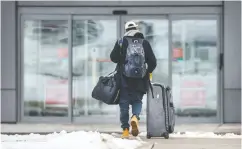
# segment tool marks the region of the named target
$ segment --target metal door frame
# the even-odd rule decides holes
[[[135,17],[148,19],[161,18],[164,16],[168,17],[169,24],[169,74],[172,74],[171,69],[171,58],[172,54],[171,50],[172,38],[171,31],[172,33],[171,21],[175,15],[185,17],[194,14],[197,16],[203,15],[207,15],[220,16],[222,11],[221,6],[201,7],[197,6],[193,7],[185,7],[187,6],[179,7],[164,6],[146,7],[81,7],[70,7],[66,8],[62,7],[18,7],[18,38],[18,74],[21,74],[17,78],[18,82],[17,83],[18,87],[17,91],[18,109],[18,121],[23,122],[28,122],[38,123],[42,122],[49,123],[89,123],[93,122],[104,123],[109,123],[110,118],[104,118],[107,116],[100,116],[89,118],[79,117],[75,121],[72,113],[73,105],[71,104],[72,96],[72,42],[72,21],[76,18],[88,19],[93,18],[110,18],[110,16],[117,18],[117,31],[118,39],[125,29],[122,26],[124,18]],[[23,26],[24,20],[30,19],[36,20],[40,19],[49,20],[57,20],[61,18],[68,21],[68,26],[69,34],[68,32],[69,62],[69,94],[68,117],[25,117],[23,113],[23,100],[22,96],[23,88],[23,44]],[[221,91],[216,93],[219,95],[218,100],[217,107],[218,111],[217,113],[219,121],[222,121],[223,115],[223,103],[221,89],[218,89]],[[222,32],[221,25],[222,25],[221,18],[219,18],[218,23],[219,27],[218,28],[218,52],[222,53],[221,45],[221,36]],[[128,14],[126,15],[116,15],[116,16],[112,14],[114,10],[127,10]],[[222,71],[220,71],[218,77],[221,80]],[[172,81],[170,78],[170,84]],[[91,10],[95,9],[95,11]],[[222,84],[220,87],[222,88]]]
[[[197,14],[219,14],[222,12],[220,6],[212,6],[208,7],[200,6],[192,6],[194,7],[188,6],[175,7],[169,6],[146,6],[138,7],[140,6],[130,7],[123,7],[125,6],[119,7],[116,6],[112,7],[95,7],[91,6],[79,7],[70,7],[66,8],[62,7],[43,7],[38,6],[34,7],[19,7],[18,12],[21,14],[29,14],[50,15],[48,14],[57,15],[93,15],[99,15],[97,16],[104,15],[113,15],[113,11],[116,10],[123,10],[127,11],[127,15],[154,15],[175,14],[182,14],[186,15],[193,14],[199,15]]]

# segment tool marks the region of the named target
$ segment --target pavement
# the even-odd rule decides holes
[[[150,143],[155,143],[154,148],[152,149],[241,149],[241,139],[226,139],[202,138],[201,139],[195,138],[172,138],[165,140],[167,139],[162,139],[158,139],[143,140]],[[151,147],[147,145],[139,149],[151,149]]]
[[[146,142],[148,142],[147,144],[138,148],[139,149],[185,149],[215,149],[219,148],[220,149],[241,149],[241,138],[223,138],[219,139],[215,138],[180,138],[174,137],[176,138],[170,137],[169,139],[159,138],[152,138],[147,140],[145,136],[141,136],[141,139]],[[121,133],[121,129],[120,129],[119,125],[106,125],[108,124],[102,125],[92,124],[88,125],[68,124],[29,124],[19,123],[17,124],[1,124],[1,133],[10,135],[13,134],[27,134],[31,133],[46,134],[56,132],[60,132],[64,130],[68,132],[84,130],[87,131],[98,131],[104,133]],[[223,134],[230,133],[241,134],[241,124],[225,124],[221,125],[217,124],[184,124],[180,125],[176,125],[175,132],[213,132],[217,134]],[[144,124],[140,124],[140,132],[146,132],[146,127]]]
[[[87,124],[83,125],[77,124],[39,124],[29,123],[27,124],[23,123],[19,123],[17,124],[1,124],[1,134],[26,134],[33,133],[46,134],[56,132],[60,132],[63,130],[69,132],[82,130],[87,131],[97,131],[105,133],[121,133],[121,129],[119,125],[109,124]],[[217,124],[184,124],[176,125],[175,128],[175,132],[182,132],[180,133],[187,132],[213,132],[216,134],[223,134],[230,133],[241,134],[241,124],[237,123],[239,124],[221,124],[223,125]],[[144,124],[140,124],[140,131],[142,132],[146,132],[146,125]]]

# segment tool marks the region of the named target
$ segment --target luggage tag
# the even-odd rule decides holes
[[[156,97],[158,100],[160,95],[158,94],[157,94]]]
[[[161,93],[156,93],[155,96],[156,103],[157,103],[161,102],[159,101],[160,99],[159,100],[160,94]]]

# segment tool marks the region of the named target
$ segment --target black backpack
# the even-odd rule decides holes
[[[126,53],[125,60],[123,64],[123,73],[126,77],[131,78],[142,78],[146,75],[147,69],[147,67],[145,59],[145,54],[143,46],[143,39],[126,37],[124,38],[127,39],[128,43],[127,51]],[[120,40],[119,44],[122,49],[122,43],[123,39]]]

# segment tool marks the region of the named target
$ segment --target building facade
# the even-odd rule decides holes
[[[235,1],[193,1],[178,2],[172,1],[156,1],[152,2],[138,1],[130,2],[126,1],[95,2],[91,1],[87,2],[77,1],[70,2],[66,1],[55,2],[47,1],[3,1],[1,7],[2,13],[1,66],[1,119],[2,123],[114,123],[119,123],[119,106],[108,106],[91,98],[91,92],[100,75],[105,75],[114,70],[115,66],[110,60],[109,55],[117,39],[124,35],[124,25],[126,21],[132,20],[138,23],[140,29],[144,34],[146,39],[150,42],[157,59],[157,67],[153,75],[153,81],[172,86],[172,95],[177,117],[176,123],[241,123],[241,1]],[[147,99],[144,95],[141,121],[145,122],[146,103]]]

